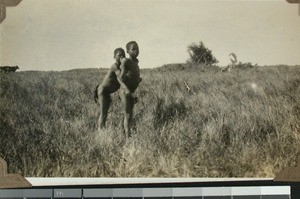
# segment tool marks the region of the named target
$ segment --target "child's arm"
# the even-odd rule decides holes
[[[126,58],[122,58],[120,66],[120,71],[121,71],[119,76],[122,81],[124,82],[125,80],[126,75],[125,77],[127,71],[125,66],[127,59]]]
[[[115,70],[113,64],[110,69],[109,67],[109,69],[104,78],[102,83],[104,83],[105,84],[108,80],[109,82],[109,78],[110,79],[112,74],[114,71]]]
[[[127,86],[126,85],[120,78],[118,75],[117,78],[121,88],[125,90],[125,93],[126,95],[131,93]]]
[[[122,78],[121,79],[122,71],[122,70],[119,70],[117,66],[116,67],[115,74],[116,74],[118,82],[119,82],[121,88],[125,90],[125,94],[127,94],[131,93],[127,86],[124,82]],[[124,67],[123,66],[123,71],[124,71]],[[126,72],[124,75],[125,77]],[[121,66],[119,67],[121,68]],[[122,66],[122,63],[121,64]]]

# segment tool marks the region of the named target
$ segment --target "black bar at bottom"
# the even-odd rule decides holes
[[[261,199],[260,195],[254,195],[252,196],[233,196],[233,199]]]
[[[300,199],[300,185],[292,185],[291,188],[291,199]]]

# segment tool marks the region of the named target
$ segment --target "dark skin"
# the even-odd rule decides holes
[[[99,119],[98,125],[98,129],[104,128],[105,126],[109,108],[111,103],[111,99],[110,94],[116,91],[120,88],[120,96],[124,109],[124,126],[125,136],[128,137],[130,136],[130,129],[132,121],[133,109],[137,98],[133,98],[133,94],[142,80],[140,77],[140,71],[137,57],[139,54],[139,49],[138,44],[134,43],[128,46],[127,52],[129,55],[128,59],[125,58],[125,54],[118,53],[113,57],[116,59],[116,63],[112,65],[110,69],[106,75],[102,83],[97,90],[98,97],[97,101],[101,106],[101,113]]]
[[[128,53],[130,57],[127,59],[122,59],[120,67],[121,71],[120,77],[121,81],[125,83],[128,88],[130,92],[128,93],[125,92],[125,88],[120,90],[120,95],[122,102],[124,106],[124,124],[125,136],[128,137],[130,136],[130,128],[132,121],[133,112],[134,104],[134,99],[132,95],[137,88],[139,84],[142,80],[140,77],[140,69],[138,63],[139,48],[137,44],[131,44],[127,52]]]
[[[122,58],[123,59],[125,59],[125,55],[119,52],[118,51],[114,57],[116,61],[110,68],[103,81],[101,85],[97,88],[98,98],[97,100],[99,105],[101,106],[101,111],[98,123],[98,129],[104,128],[106,124],[106,120],[108,115],[108,111],[111,103],[111,98],[110,94],[114,93],[115,92],[121,87],[124,93],[126,94],[130,93],[130,92],[127,87],[124,83],[119,77],[121,73],[120,66]]]

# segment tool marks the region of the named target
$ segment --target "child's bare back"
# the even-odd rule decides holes
[[[116,63],[112,65],[105,77],[101,85],[99,86],[101,86],[103,90],[103,94],[109,94],[113,93],[119,89],[120,87],[120,85],[117,79],[116,71],[117,73],[118,69],[119,71],[117,63]]]
[[[110,68],[103,81],[99,87],[99,94],[106,95],[107,95],[111,94],[115,92],[121,87],[124,89],[126,88],[126,84],[125,86],[123,82],[121,82],[119,77],[121,72],[120,67],[121,63],[122,62],[120,61],[125,59],[125,51],[121,48],[117,48],[114,53],[114,57],[116,61]]]
[[[110,68],[104,79],[100,85],[96,87],[94,99],[101,107],[101,111],[98,124],[98,128],[100,129],[104,127],[105,127],[106,121],[108,115],[108,111],[111,103],[111,98],[110,94],[115,93],[113,92],[117,91],[121,86],[124,91],[128,93],[128,89],[125,84],[121,81],[119,77],[121,60],[124,59],[125,55],[125,51],[121,48],[117,48],[114,52],[114,58],[116,61]]]

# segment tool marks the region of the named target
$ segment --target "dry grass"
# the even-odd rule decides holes
[[[134,111],[135,126],[132,137],[125,142],[122,130],[122,107],[116,93],[113,97],[113,101],[108,120],[108,128],[100,133],[95,130],[99,109],[93,100],[93,92],[96,85],[104,76],[106,70],[77,70],[61,72],[19,72],[12,74],[1,74],[0,95],[0,154],[8,163],[10,172],[19,172],[26,176],[64,176],[68,177],[79,176],[90,177],[94,176],[109,177],[272,177],[284,167],[295,164],[300,148],[300,67],[277,66],[235,71],[228,73],[222,73],[214,67],[197,66],[182,64],[175,64],[156,69],[142,71],[143,81],[136,93],[139,99]]]

